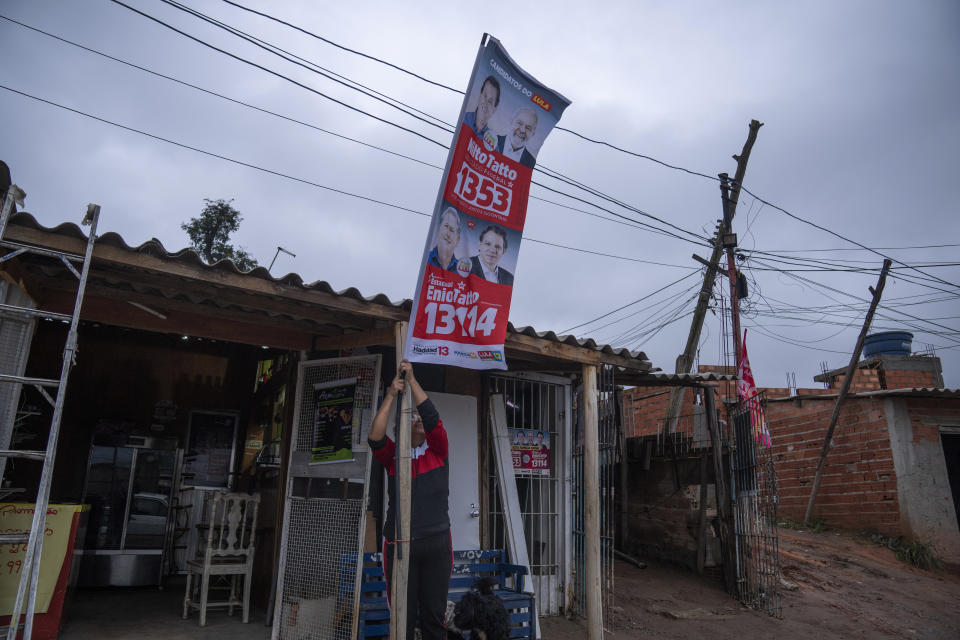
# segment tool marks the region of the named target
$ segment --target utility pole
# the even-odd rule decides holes
[[[725,243],[725,238],[730,235],[731,227],[747,165],[752,148],[762,123],[753,119],[749,126],[748,136],[740,155],[734,155],[737,165],[734,181],[731,189],[725,174],[721,174],[721,187],[723,199],[723,220],[718,228],[713,250],[707,268],[684,351],[676,360],[675,373],[682,374],[690,372],[700,337],[705,317]],[[664,434],[675,431],[685,393],[685,387],[675,387],[671,391],[668,407],[667,419],[664,425]],[[732,247],[728,252],[728,266],[733,258]],[[739,317],[735,314],[736,332],[739,331]],[[735,284],[735,269],[731,269],[732,276]],[[736,247],[736,236],[731,239]],[[739,335],[734,343],[739,345]],[[737,351],[739,357],[739,347]]]
[[[740,344],[741,340],[739,310],[739,301],[737,287],[737,274],[734,251],[737,245],[737,238],[732,229],[732,221],[735,214],[748,160],[759,129],[764,124],[756,120],[752,120],[749,126],[749,131],[747,140],[740,155],[733,156],[738,165],[732,186],[730,185],[728,176],[724,173],[719,174],[724,216],[724,229],[723,244],[727,251],[728,265],[728,274],[731,290],[731,311],[734,342],[735,361],[739,372],[741,353]]]
[[[841,407],[851,384],[867,333],[871,324],[874,313],[880,301],[889,269],[892,263],[890,259],[885,259],[878,281],[876,289],[870,287],[869,289],[873,296],[870,306],[846,371],[827,431],[817,467],[813,485],[804,518],[805,524],[810,522],[822,475]]]

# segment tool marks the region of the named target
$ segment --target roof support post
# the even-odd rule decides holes
[[[584,529],[586,578],[585,591],[588,633],[588,640],[603,640],[603,614],[602,610],[600,502],[599,487],[600,468],[599,463],[599,419],[597,399],[597,366],[585,364],[583,368],[584,448]]]
[[[394,564],[392,573],[391,596],[392,607],[390,621],[390,640],[406,640],[408,571],[409,565],[411,466],[411,436],[410,431],[411,409],[411,393],[409,385],[405,385],[401,401],[397,406],[395,437],[396,446],[394,482],[397,483],[395,512],[396,534],[394,542],[395,546],[393,557]],[[407,322],[402,321],[395,324],[396,364],[398,369],[404,350],[404,342],[407,331]]]

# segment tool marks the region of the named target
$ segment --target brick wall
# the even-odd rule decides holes
[[[878,369],[866,368],[861,368],[854,371],[853,378],[849,390],[850,394],[862,391],[872,391],[882,389],[881,382],[881,373]],[[839,374],[832,379],[830,387],[835,392],[840,389],[846,376],[843,374]]]
[[[623,391],[623,408],[626,425],[626,437],[652,436],[657,434],[666,415],[670,396],[670,389],[665,387],[637,387]],[[685,399],[688,403],[692,403],[692,394],[688,392]]]
[[[883,400],[872,398],[847,398],[840,414],[815,505],[814,518],[822,518],[830,525],[844,528],[873,530],[889,534],[900,534],[900,514],[895,473]],[[779,514],[800,522],[804,516],[824,439],[834,407],[833,399],[800,398],[769,403],[765,411],[773,442],[773,452],[780,497]]]
[[[960,422],[960,400],[949,398],[908,398],[907,403],[914,443],[925,442],[940,443],[940,433],[939,426],[944,425],[955,425]]]
[[[622,546],[628,554],[640,557],[652,557],[695,569],[699,520],[699,463],[695,460],[678,460],[676,472],[680,479],[681,487],[676,489],[673,462],[666,458],[652,458],[649,469],[644,470],[640,460],[631,460],[628,476],[628,502],[623,511],[627,520],[628,535]],[[719,565],[719,539],[714,536],[712,527],[708,527],[709,541],[704,565],[710,567]],[[714,485],[708,487],[706,513],[708,518],[716,517]]]
[[[850,392],[911,388],[933,388],[942,387],[942,370],[939,358],[927,356],[908,356],[881,355],[859,362],[850,387]],[[830,389],[839,390],[845,377],[844,373],[836,373],[830,380]]]
[[[886,389],[921,388],[933,388],[938,386],[937,375],[935,371],[909,370],[884,370]]]

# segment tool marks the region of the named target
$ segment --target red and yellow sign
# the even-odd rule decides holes
[[[47,510],[46,525],[43,543],[35,611],[40,614],[47,611],[56,586],[69,544],[74,516],[78,512],[85,509],[85,505],[50,504]],[[27,543],[19,544],[0,544],[0,616],[11,615],[14,607],[21,573],[25,570]],[[0,503],[0,533],[26,533],[30,531],[35,506],[30,503]]]

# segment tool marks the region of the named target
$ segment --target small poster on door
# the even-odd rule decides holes
[[[513,466],[515,475],[550,475],[550,432],[534,429],[509,429],[511,440],[511,449]]]
[[[353,460],[352,440],[355,419],[360,416],[354,409],[357,382],[357,378],[348,378],[314,385],[314,425],[311,464],[333,463]]]

